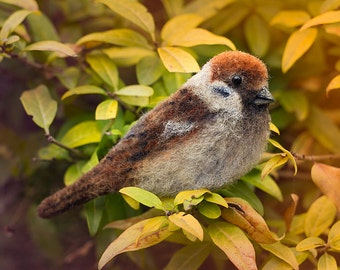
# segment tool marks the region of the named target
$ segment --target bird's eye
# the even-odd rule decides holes
[[[236,75],[232,77],[232,83],[236,86],[240,86],[242,82],[243,81],[241,76],[237,75]]]

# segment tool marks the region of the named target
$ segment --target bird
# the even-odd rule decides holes
[[[233,183],[259,163],[271,132],[269,127],[271,119],[268,107],[274,100],[268,86],[268,68],[259,58],[242,51],[225,51],[210,59],[199,71],[185,82],[179,89],[148,112],[144,114],[95,167],[83,175],[74,183],[45,198],[38,207],[38,215],[43,218],[50,218],[103,195],[119,191],[123,187],[134,186],[150,191],[162,197],[173,196],[181,191],[206,188],[214,191]]]

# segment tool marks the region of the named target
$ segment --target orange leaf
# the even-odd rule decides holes
[[[340,168],[335,167],[320,163],[315,163],[312,168],[311,172],[311,176],[314,183],[315,183],[322,193],[326,195],[335,205],[340,212],[340,195],[339,197],[340,191]]]
[[[284,217],[286,226],[286,231],[288,232],[294,216],[296,211],[297,203],[298,205],[299,197],[295,194],[291,194],[291,201],[288,207],[284,213]]]
[[[334,77],[328,85],[326,89],[326,94],[328,95],[330,91],[337,89],[340,89],[340,75],[336,75],[338,76]]]
[[[251,238],[260,243],[273,243],[279,240],[275,234],[270,231],[267,225],[262,216],[257,213],[246,201],[239,198],[225,198],[230,208],[223,209],[222,213],[222,217],[229,222],[239,227],[248,233]],[[233,207],[234,204],[237,207]]]

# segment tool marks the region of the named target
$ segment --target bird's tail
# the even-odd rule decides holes
[[[40,217],[45,218],[50,218],[57,215],[62,213],[75,207],[83,204],[95,198],[109,193],[114,191],[112,185],[108,185],[107,180],[100,168],[96,167],[89,172],[85,174],[77,181],[75,183],[60,190],[48,197],[43,200],[38,207],[38,213]]]

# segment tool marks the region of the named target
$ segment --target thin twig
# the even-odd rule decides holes
[[[330,160],[340,159],[340,155],[339,154],[335,154],[319,155],[307,155],[295,153],[291,152],[293,156],[296,160],[305,160],[315,162],[317,161]]]
[[[71,148],[56,140],[53,136],[49,134],[45,134],[46,138],[47,138],[48,142],[52,143],[68,151],[72,157],[74,157],[82,159],[86,159],[89,157],[80,151],[76,149]]]

